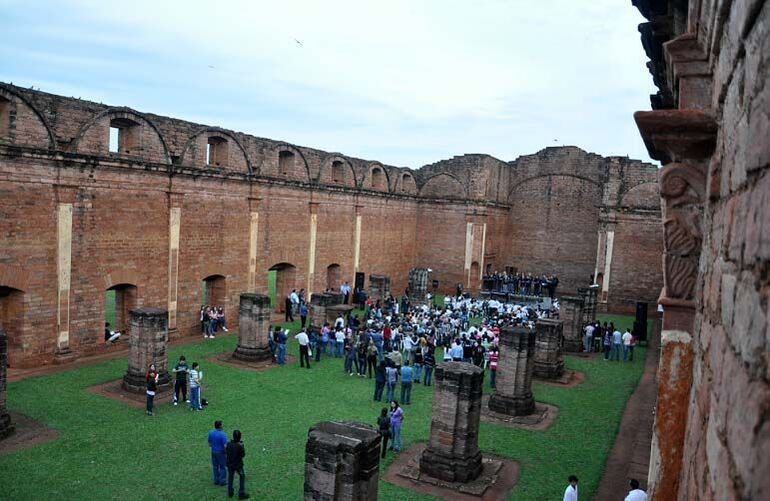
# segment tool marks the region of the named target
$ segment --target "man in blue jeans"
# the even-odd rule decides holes
[[[413,377],[413,371],[410,366],[410,362],[407,360],[404,366],[400,369],[401,383],[401,403],[404,405],[409,405],[411,398],[411,393]]]
[[[280,365],[284,365],[286,360],[286,348],[287,336],[285,330],[280,330],[277,335],[277,340],[276,338],[277,346],[277,363]]]
[[[218,420],[214,422],[214,429],[208,433],[208,442],[211,449],[212,466],[214,482],[215,485],[223,486],[227,485],[227,467],[226,446],[228,442],[227,436],[222,429],[222,421]]]

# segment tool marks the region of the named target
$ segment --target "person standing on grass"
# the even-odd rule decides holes
[[[358,373],[360,377],[366,377],[367,358],[367,354],[368,346],[366,338],[359,338],[357,342],[355,343],[357,359],[358,367]]]
[[[567,478],[569,483],[565,490],[563,501],[578,501],[578,479],[575,475],[571,475]]]
[[[320,333],[315,330],[311,329],[309,334],[310,342],[310,348],[315,358],[315,362],[320,362]]]
[[[433,346],[429,343],[428,348],[423,358],[423,362],[424,376],[423,384],[426,386],[431,386],[433,370],[434,370],[436,364],[435,357],[435,350]]]
[[[410,405],[411,401],[411,394],[413,378],[413,370],[410,366],[410,362],[406,361],[404,366],[400,369],[401,383],[401,400],[402,404],[406,405]]]
[[[153,362],[150,366],[146,376],[146,411],[148,416],[153,416],[154,399],[157,389],[157,385],[159,376],[157,372],[155,364]]]
[[[277,363],[281,366],[285,364],[286,358],[286,349],[287,335],[285,330],[279,328],[275,336],[275,340],[277,345]]]
[[[403,409],[399,405],[398,401],[393,400],[391,401],[390,422],[390,428],[392,440],[390,449],[400,453],[402,447],[401,436],[401,429],[404,417]]]
[[[374,339],[370,339],[367,348],[367,354],[366,358],[367,364],[368,378],[372,379],[373,373],[376,369],[378,361],[378,355],[379,351],[373,340]]]
[[[185,357],[182,355],[173,369],[175,376],[174,390],[173,405],[178,405],[179,397],[181,395],[183,400],[187,401],[187,390],[188,366]]]
[[[387,407],[383,407],[380,415],[377,420],[378,429],[381,436],[381,457],[384,458],[386,457],[387,446],[391,431],[390,420]]]
[[[594,324],[590,323],[585,326],[584,331],[584,347],[583,351],[587,353],[592,352],[593,342],[593,338],[595,329]]]
[[[227,459],[225,449],[228,442],[227,436],[222,429],[222,421],[217,419],[214,423],[214,429],[208,432],[208,441],[211,451],[211,457],[214,485],[221,486],[227,485],[227,475],[226,471]]]
[[[234,493],[233,485],[234,481],[234,475],[237,471],[239,478],[239,491],[238,498],[242,500],[250,497],[246,492],[245,487],[245,476],[243,459],[245,456],[245,448],[241,440],[241,432],[238,430],[233,430],[232,440],[226,445],[225,449],[227,464],[228,476],[227,481],[228,497],[233,497]]]
[[[490,352],[489,356],[490,376],[490,388],[495,388],[496,382],[496,375],[498,366],[499,354],[497,347],[493,347]]]
[[[630,329],[627,328],[625,332],[622,336],[623,350],[623,362],[629,362],[629,354],[631,350],[631,344],[633,339],[633,335],[631,334]]]
[[[295,337],[299,345],[299,349],[300,367],[304,368],[305,366],[310,370],[309,353],[309,338],[303,328]]]
[[[629,349],[629,361],[632,362],[633,360],[634,349],[637,343],[637,339],[636,336],[632,335],[630,344]]]
[[[623,342],[621,333],[618,329],[614,329],[612,336],[612,352],[611,359],[616,361],[620,361],[620,355],[622,348],[622,344]]]
[[[394,399],[395,388],[398,378],[398,371],[394,365],[388,365],[386,369],[386,379],[387,391],[386,398],[390,401]]]
[[[604,355],[604,359],[605,361],[609,360],[610,356],[611,346],[612,341],[611,334],[609,329],[603,329],[603,335],[602,340]]]
[[[189,372],[190,400],[190,406],[191,410],[202,410],[200,394],[200,388],[202,377],[202,373],[199,369],[199,364],[194,361],[192,368]]]
[[[304,302],[300,304],[299,308],[299,312],[301,323],[301,328],[305,328],[307,320],[308,313],[308,309],[305,303]]]
[[[413,369],[413,376],[414,384],[420,384],[420,380],[422,375],[423,359],[423,353],[422,349],[421,342],[417,342],[415,347],[413,356],[414,360]],[[425,341],[422,338],[421,341]]]
[[[335,327],[335,341],[336,347],[335,354],[335,358],[341,358],[343,355],[346,337],[342,327]]]
[[[385,361],[381,361],[377,366],[375,370],[375,389],[373,399],[375,401],[382,401],[382,394],[385,386],[386,380],[386,365]]]
[[[294,322],[293,313],[293,303],[291,297],[291,295],[287,295],[284,301],[285,302],[284,306],[285,310],[285,322]]]
[[[625,501],[647,501],[648,497],[646,492],[640,488],[639,482],[635,479],[631,479],[629,483],[631,489],[628,494],[625,498]]]

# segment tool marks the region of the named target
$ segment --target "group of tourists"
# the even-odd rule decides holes
[[[229,332],[226,326],[224,309],[222,307],[218,307],[206,305],[202,305],[200,310],[199,319],[200,320],[201,332],[205,338],[215,338],[216,334],[220,329],[225,332]]]
[[[542,273],[538,275],[527,272],[522,272],[510,273],[506,271],[500,272],[496,271],[483,277],[482,284],[483,291],[532,296],[548,296],[553,300],[560,280],[556,275]]]
[[[586,325],[583,329],[583,351],[587,353],[600,351],[600,346],[604,356],[604,360],[609,360],[620,361],[621,355],[624,362],[632,362],[634,350],[637,340],[628,327],[623,334],[615,325],[614,322],[603,322],[595,321]]]
[[[189,404],[191,410],[198,411],[202,410],[206,404],[205,399],[201,399],[201,389],[203,374],[197,361],[193,363],[191,367],[188,364],[184,355],[181,355],[172,370],[174,377],[173,405],[177,407],[179,400],[184,401]],[[158,390],[158,386],[160,382],[160,375],[154,363],[151,363],[146,374],[146,414],[151,417],[154,413],[154,398]],[[188,399],[188,387],[190,392]]]

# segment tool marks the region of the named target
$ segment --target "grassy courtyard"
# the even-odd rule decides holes
[[[324,359],[309,371],[293,365],[261,372],[247,371],[204,361],[210,355],[234,349],[237,337],[230,335],[170,349],[170,361],[185,353],[189,361],[201,361],[205,377],[204,395],[211,403],[204,412],[193,413],[183,406],[159,405],[155,417],[145,416],[144,411],[86,391],[89,386],[120,378],[127,367],[124,358],[11,383],[8,390],[8,408],[28,415],[62,432],[57,440],[0,457],[0,498],[17,500],[36,499],[214,499],[226,497],[224,488],[213,486],[206,435],[214,419],[223,419],[227,433],[238,427],[243,432],[246,449],[247,485],[253,499],[300,500],[304,473],[304,447],[308,428],[318,421],[343,419],[374,423],[382,404],[371,401],[373,381],[343,374],[341,359]],[[608,452],[613,443],[625,403],[643,371],[645,349],[640,348],[633,363],[625,364],[568,356],[567,367],[586,373],[586,380],[576,387],[564,388],[534,383],[535,399],[560,406],[560,413],[554,424],[546,431],[525,431],[481,423],[480,449],[513,458],[521,463],[521,477],[510,499],[560,499],[568,475],[574,473],[580,477],[581,499],[589,499],[597,487]],[[407,406],[403,433],[405,446],[429,437],[432,388],[414,387],[411,406]],[[380,500],[431,499],[430,497],[380,481]],[[288,351],[296,355],[296,343]]]

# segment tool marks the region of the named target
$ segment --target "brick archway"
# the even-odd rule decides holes
[[[105,322],[110,324],[109,328],[114,331],[127,332],[129,325],[129,312],[138,307],[138,294],[136,285],[128,283],[122,283],[111,286],[105,291],[105,297],[104,312]]]
[[[281,313],[285,313],[285,298],[291,293],[292,289],[296,289],[296,283],[297,267],[290,263],[283,262],[273,265],[268,269],[268,273],[274,273],[275,288],[274,289],[273,306],[275,311]],[[268,282],[274,278],[268,277]]]
[[[331,264],[327,267],[327,273],[326,288],[338,291],[341,284],[341,266],[335,263]]]

